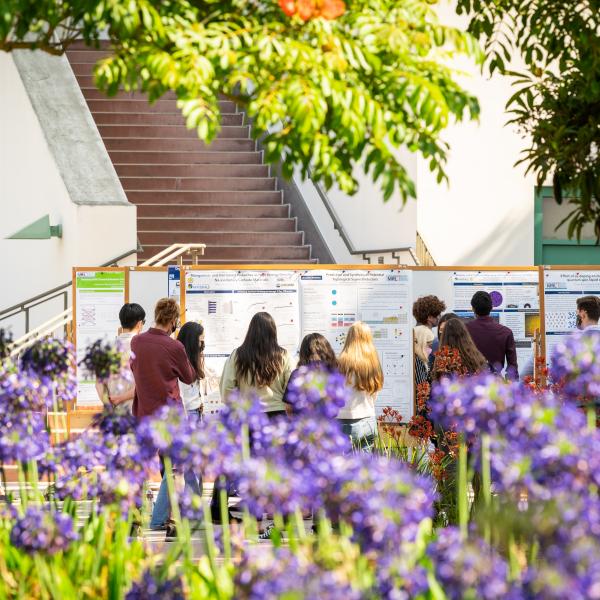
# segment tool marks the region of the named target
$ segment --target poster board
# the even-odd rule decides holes
[[[81,361],[89,345],[98,339],[113,341],[117,336],[120,325],[118,315],[120,309],[128,298],[128,269],[124,267],[112,267],[92,268],[74,267],[73,272],[73,331],[77,362]],[[81,368],[77,368],[77,409],[96,410],[102,405],[95,388],[95,381],[88,378]]]
[[[304,265],[283,269],[279,266],[258,265],[215,269],[208,266],[187,268],[182,271],[181,305],[185,320],[196,320],[205,326],[207,385],[205,404],[210,412],[217,411],[220,403],[218,381],[225,361],[231,352],[242,343],[251,317],[258,311],[270,312],[277,323],[279,341],[295,358],[302,338],[307,333],[318,331],[327,337],[337,353],[341,350],[349,327],[357,320],[363,320],[371,326],[384,371],[385,382],[376,404],[378,414],[386,406],[394,406],[408,420],[415,410],[412,389],[412,351],[410,314],[412,303],[412,271],[389,267],[327,265],[311,267]]]
[[[146,331],[153,326],[154,316],[154,309],[158,300],[168,295],[167,267],[129,267],[129,273],[128,302],[136,303],[142,306],[146,314],[146,321],[143,327],[142,331]]]
[[[576,331],[576,300],[583,296],[592,295],[600,297],[600,265],[594,266],[545,266],[540,269],[540,284],[543,288],[543,345],[542,350],[548,365],[555,346],[564,340],[566,336]]]
[[[414,300],[422,296],[432,294],[437,296],[446,303],[446,312],[453,312],[466,320],[474,318],[470,303],[471,298],[476,291],[483,290],[491,294],[494,304],[491,316],[500,323],[510,328],[514,334],[518,362],[520,370],[533,368],[535,352],[535,336],[541,329],[541,309],[538,267],[414,267]]]

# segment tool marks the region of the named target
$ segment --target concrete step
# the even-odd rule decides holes
[[[140,164],[116,164],[115,168],[119,177],[221,177],[234,179],[240,177],[269,177],[269,169],[267,165],[234,164],[227,164],[223,165],[217,164],[204,165],[194,164],[168,165]]]
[[[185,120],[180,112],[172,113],[155,113],[149,112],[145,113],[115,112],[91,112],[97,125],[176,125],[185,126]],[[222,114],[221,121],[222,126],[242,126],[244,117],[243,113],[235,114]]]
[[[199,258],[199,263],[214,263],[239,262],[257,264],[264,262],[288,263],[292,262],[311,262],[310,257],[310,246],[272,246],[268,245],[256,246],[248,246],[210,245],[205,250],[205,254]],[[167,245],[146,244],[142,252],[138,254],[138,260],[142,262],[164,249]]]
[[[212,141],[210,145],[205,144],[198,139],[148,138],[113,138],[103,136],[103,140],[107,150],[152,151],[169,151],[173,152],[192,151],[218,151],[241,152],[248,152],[256,150],[256,141],[249,139],[217,139]]]
[[[198,219],[222,218],[254,219],[259,218],[267,220],[274,219],[288,219],[290,214],[290,206],[286,204],[225,204],[221,205],[181,204],[174,205],[170,204],[137,204],[137,211],[138,223],[143,219],[187,219],[191,220]]]
[[[276,180],[272,178],[248,178],[238,177],[230,178],[214,177],[192,178],[150,177],[120,177],[124,191],[133,190],[137,191],[146,190],[175,190],[190,191],[199,190],[214,191],[218,190],[235,191],[249,191],[266,190],[271,191],[276,189]]]
[[[99,124],[98,129],[103,138],[143,138],[198,139],[198,135],[196,129],[189,129],[184,125],[171,125],[149,124],[136,125],[126,124],[107,125]],[[223,126],[218,133],[217,139],[249,139],[249,126]]]
[[[155,191],[127,191],[127,199],[134,204],[184,204],[188,205],[193,204],[282,204],[282,191],[276,191]]]
[[[167,246],[173,243],[203,243],[212,246],[301,246],[303,242],[303,232],[290,231],[278,232],[272,231],[262,231],[258,232],[248,231],[203,232],[189,231],[146,231],[138,230],[138,237],[142,246],[160,244]]]
[[[197,218],[187,218],[181,215],[176,218],[157,217],[151,218],[140,217],[138,212],[137,226],[139,232],[148,232],[152,231],[173,232],[209,232],[213,233],[222,232],[296,232],[296,219],[292,218],[241,218],[204,218],[204,216]]]
[[[234,165],[243,164],[262,164],[262,152],[256,151],[248,152],[212,151],[204,150],[188,152],[175,151],[167,152],[159,152],[152,150],[140,151],[120,150],[109,150],[108,152],[114,164],[158,164],[162,165],[181,164],[195,165],[200,164],[230,164]]]

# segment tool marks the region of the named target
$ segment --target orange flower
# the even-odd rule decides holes
[[[296,4],[298,16],[304,21],[308,21],[315,13],[316,7],[315,0],[297,0]]]
[[[282,10],[288,17],[292,17],[296,11],[296,5],[294,0],[279,0],[279,5]]]
[[[320,8],[319,15],[324,18],[330,20],[334,19],[344,14],[346,8],[345,3],[341,0],[322,0]]]

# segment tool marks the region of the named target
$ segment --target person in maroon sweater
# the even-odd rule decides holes
[[[491,295],[484,291],[478,291],[472,296],[471,305],[476,317],[475,319],[466,323],[467,328],[477,348],[486,359],[494,372],[500,373],[506,364],[506,374],[509,379],[518,380],[518,369],[516,349],[513,333],[509,328],[494,321],[490,315],[493,305]]]
[[[135,383],[135,392],[132,412],[138,419],[150,415],[169,402],[181,402],[178,380],[190,385],[198,377],[189,361],[183,345],[178,341],[170,337],[178,325],[180,313],[178,303],[173,298],[163,298],[157,302],[155,309],[155,327],[133,338],[131,345],[132,354],[131,367]]]

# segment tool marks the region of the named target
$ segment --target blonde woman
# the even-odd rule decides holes
[[[428,380],[429,374],[429,356],[431,355],[434,338],[434,334],[430,328],[424,325],[418,325],[413,329],[414,339],[414,362],[415,384],[418,385]]]
[[[345,376],[352,393],[346,404],[338,416],[343,432],[351,438],[354,445],[365,450],[371,449],[373,445],[376,431],[375,403],[378,392],[382,389],[384,378],[378,354],[373,342],[373,337],[369,326],[361,322],[356,322],[349,328],[344,347],[338,359],[338,368]]]

